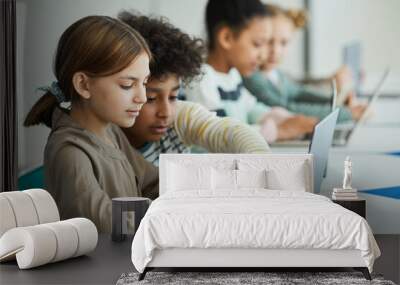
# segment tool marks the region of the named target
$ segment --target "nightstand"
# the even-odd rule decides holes
[[[332,200],[333,202],[338,204],[347,209],[352,211],[356,213],[364,218],[366,218],[366,200],[364,199],[358,199],[356,200]]]

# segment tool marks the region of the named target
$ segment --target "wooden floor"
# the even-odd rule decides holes
[[[375,238],[378,244],[381,251],[381,256],[376,261],[374,267],[374,272],[379,273],[384,275],[385,279],[392,280],[395,284],[400,284],[400,235],[375,235]]]

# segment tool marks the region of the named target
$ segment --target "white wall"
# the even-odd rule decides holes
[[[363,64],[366,75],[366,80],[364,89],[369,91],[375,84],[387,65],[392,66],[392,72],[384,89],[388,93],[400,93],[400,24],[399,20],[400,0],[339,0],[331,1],[311,0],[312,9],[311,10],[312,19],[311,30],[311,56],[312,54],[311,71],[314,76],[323,76],[333,73],[338,66],[342,63],[342,46],[351,41],[360,40],[363,46]]]
[[[176,26],[181,29],[185,32],[198,37],[205,39],[206,35],[205,25],[204,21],[205,17],[205,8],[208,1],[209,0],[151,0],[152,4],[150,7],[150,14],[155,15],[160,15],[168,18],[172,24]]]

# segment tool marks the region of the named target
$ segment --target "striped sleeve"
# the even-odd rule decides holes
[[[270,151],[269,146],[259,132],[252,128],[248,125],[229,117],[217,117],[214,112],[210,112],[202,106],[198,104],[190,102],[183,102],[181,101],[177,103],[177,108],[174,126],[176,132],[182,141],[187,145],[197,145],[202,147],[213,153],[265,153]]]

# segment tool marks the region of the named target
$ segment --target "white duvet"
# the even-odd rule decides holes
[[[190,191],[166,193],[154,201],[143,219],[134,238],[132,246],[132,261],[136,269],[141,273],[152,258],[155,249],[175,248],[270,248],[279,249],[283,248],[296,249],[357,249],[361,251],[361,255],[370,271],[376,258],[380,255],[380,251],[372,234],[370,227],[362,217],[334,203],[324,196],[303,192],[256,189],[249,189],[240,191],[211,193],[195,191]]]

